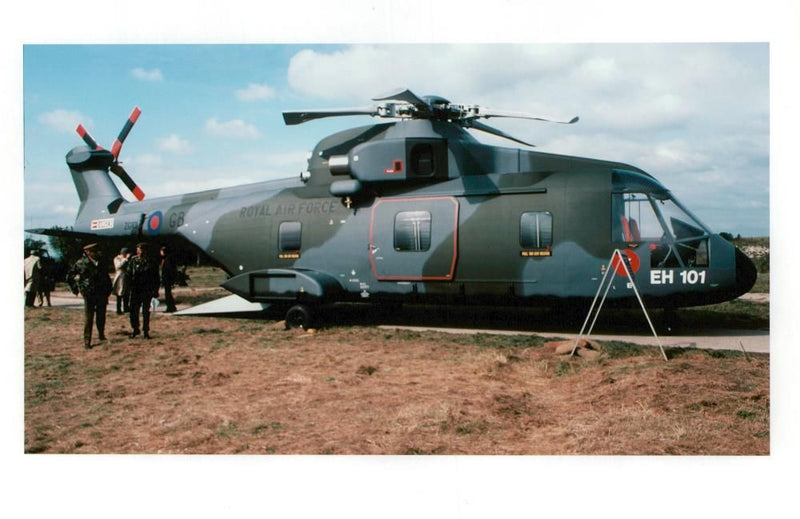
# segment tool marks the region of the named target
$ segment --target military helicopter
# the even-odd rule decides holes
[[[364,107],[283,112],[285,124],[295,125],[329,117],[365,115],[390,121],[340,131],[321,140],[312,151],[307,168],[299,177],[159,198],[148,200],[118,161],[122,144],[141,113],[136,107],[110,151],[101,148],[81,125],[77,130],[86,145],[71,150],[65,158],[81,201],[73,232],[100,238],[123,237],[139,240],[186,240],[216,261],[230,277],[221,285],[234,295],[209,304],[213,313],[270,308],[285,312],[287,327],[312,327],[322,306],[341,302],[542,305],[591,301],[609,264],[616,271],[607,301],[622,306],[637,304],[623,265],[608,263],[615,249],[622,250],[644,301],[651,307],[669,309],[727,301],[748,292],[756,280],[755,266],[742,252],[702,223],[655,178],[639,168],[623,163],[483,144],[466,130],[480,130],[530,148],[534,146],[480,121],[491,118],[513,118],[569,124],[579,121],[577,117],[563,120],[455,103],[434,95],[420,97],[406,88],[373,98],[375,104]],[[118,175],[139,201],[126,202],[109,175]],[[56,232],[40,229],[31,231],[50,235]]]

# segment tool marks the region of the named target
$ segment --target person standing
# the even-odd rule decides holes
[[[109,296],[111,292],[111,281],[105,264],[101,260],[101,254],[97,244],[93,243],[84,247],[84,255],[71,269],[68,276],[68,283],[74,295],[80,293],[84,300],[84,307],[85,313],[83,338],[85,349],[92,349],[91,340],[93,320],[97,328],[100,342],[107,340],[104,333],[105,327],[106,309]]]
[[[176,282],[178,273],[177,267],[174,259],[167,247],[163,246],[160,250],[161,260],[161,283],[164,288],[166,306],[165,313],[171,313],[176,311],[175,301],[172,295],[172,288]]]
[[[129,260],[126,269],[129,277],[130,287],[130,320],[132,331],[129,338],[134,338],[140,334],[139,313],[141,310],[143,338],[149,339],[150,304],[153,297],[157,296],[159,287],[159,265],[149,254],[150,249],[149,244],[143,242],[137,245],[136,255]]]
[[[45,305],[45,300],[49,308],[51,305],[51,293],[55,287],[54,262],[45,249],[40,252],[40,272],[39,285],[37,293],[40,308]]]
[[[113,260],[115,269],[115,273],[113,281],[113,292],[116,297],[116,312],[119,316],[124,313],[129,313],[129,298],[130,294],[129,277],[127,271],[127,265],[131,255],[128,248],[122,248],[119,254]]]
[[[26,256],[24,262],[24,280],[25,302],[25,307],[33,307],[37,293],[39,289],[39,285],[41,272],[41,264],[40,259],[35,250],[32,249],[26,252]]]

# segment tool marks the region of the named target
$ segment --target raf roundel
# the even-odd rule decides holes
[[[625,249],[621,252],[627,257],[630,268],[632,270],[631,274],[635,274],[639,270],[641,261],[637,253],[630,249]],[[612,267],[619,276],[625,277],[627,276],[625,268],[622,264],[618,256],[615,255],[612,261]]]
[[[163,219],[163,215],[161,211],[156,211],[150,215],[147,221],[147,230],[150,235],[158,235],[159,231],[160,231]]]

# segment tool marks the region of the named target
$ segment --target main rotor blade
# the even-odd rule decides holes
[[[117,158],[121,149],[123,143],[142,111],[137,107],[134,108],[128,119],[124,125],[118,137],[112,147],[111,152],[115,159]]]
[[[469,127],[486,132],[524,145],[532,147],[536,146],[516,138],[500,130],[484,124],[474,120],[470,121],[469,125],[464,126]]]
[[[408,89],[401,87],[374,98],[373,101],[400,101],[409,103],[421,109],[428,109],[429,107],[425,101]]]
[[[115,162],[110,165],[110,170],[114,173],[121,179],[126,186],[134,195],[139,201],[143,200],[145,197],[144,193],[127,173],[122,166]]]
[[[579,117],[576,116],[569,120],[560,120],[553,118],[537,116],[521,112],[487,109],[480,108],[477,117],[482,118],[499,117],[535,120],[564,124],[573,124],[579,121]]]
[[[312,120],[329,117],[360,115],[378,115],[378,111],[376,107],[357,107],[353,108],[328,109],[316,110],[292,111],[283,111],[283,117],[286,125],[297,125]]]
[[[89,134],[82,124],[79,124],[76,129],[76,131],[79,135],[90,148],[96,150],[101,148],[93,138]]]

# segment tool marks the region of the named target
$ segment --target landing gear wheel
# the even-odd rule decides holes
[[[312,327],[314,318],[314,314],[312,310],[309,306],[301,304],[292,306],[287,312],[285,319],[285,325],[286,329],[300,328],[306,330]]]

